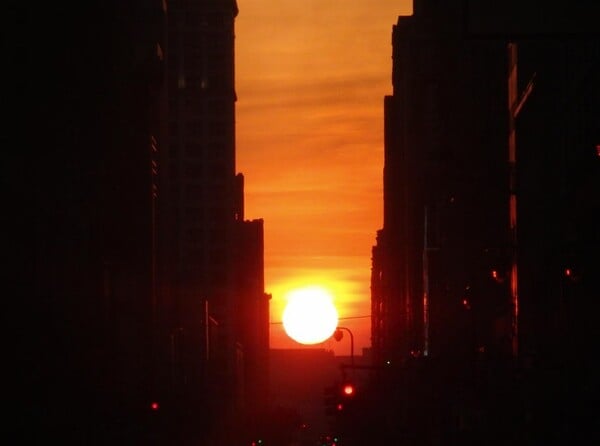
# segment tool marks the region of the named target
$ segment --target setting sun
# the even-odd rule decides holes
[[[323,342],[333,334],[338,324],[338,314],[333,302],[332,296],[326,289],[316,286],[310,286],[292,290],[287,295],[287,303],[283,313],[283,326],[287,335],[298,343],[305,344],[315,344]]]
[[[244,0],[236,20],[236,168],[247,176],[244,200],[246,215],[265,219],[264,247],[265,287],[271,296],[270,307],[273,321],[270,330],[270,348],[297,348],[281,324],[281,316],[286,303],[285,297],[291,289],[318,284],[332,292],[339,317],[354,331],[357,351],[371,346],[370,318],[353,318],[370,314],[371,252],[383,216],[383,97],[391,93],[391,33],[399,15],[412,15],[412,0],[388,0],[345,2],[325,2],[317,0],[279,1],[274,8],[262,0]],[[326,346],[340,355],[347,355],[347,344],[333,341]]]

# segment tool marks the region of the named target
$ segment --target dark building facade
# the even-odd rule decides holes
[[[376,360],[396,360],[421,355],[444,355],[471,348],[473,343],[492,346],[498,334],[473,326],[472,313],[476,311],[488,324],[500,314],[490,301],[498,298],[491,275],[507,248],[508,201],[507,184],[505,44],[495,40],[479,41],[464,39],[459,7],[416,2],[414,16],[400,17],[393,31],[393,94],[385,99],[384,227],[379,232],[373,252],[372,299],[373,330],[372,337]]]
[[[413,17],[400,17],[393,30],[393,94],[385,99],[384,223],[372,252],[372,337],[374,360],[373,390],[383,418],[396,426],[365,434],[383,440],[417,444],[465,443],[528,444],[555,441],[573,442],[578,431],[584,438],[599,438],[592,415],[584,408],[598,394],[595,363],[598,310],[593,301],[599,290],[592,271],[598,246],[598,134],[599,130],[598,33],[590,30],[587,16],[579,30],[571,10],[567,27],[547,27],[565,21],[549,13],[549,23],[540,23],[530,1],[502,13],[499,20],[478,2],[417,1]]]
[[[219,442],[231,440],[244,433],[240,427],[251,422],[264,407],[267,401],[268,297],[264,291],[263,220],[244,221],[243,177],[235,172],[235,43],[234,22],[239,10],[235,1],[209,0],[193,2],[170,1],[168,19],[168,157],[166,171],[167,184],[164,281],[165,303],[168,308],[170,327],[171,387],[166,393],[174,405],[179,406],[191,427],[205,426],[205,436]]]
[[[269,362],[269,334],[270,320],[269,303],[271,295],[265,293],[264,272],[264,223],[263,219],[245,220],[243,204],[243,189],[244,179],[242,174],[237,174],[239,198],[236,225],[236,276],[237,290],[235,300],[234,325],[241,348],[243,365],[239,380],[242,384],[240,401],[243,414],[243,424],[251,432],[258,424],[263,422],[270,405],[269,396],[270,381]]]
[[[523,93],[530,84],[531,90],[515,119],[515,136],[517,191],[517,255],[519,303],[519,356],[528,377],[528,395],[533,402],[533,425],[536,433],[546,440],[559,438],[570,442],[574,431],[580,432],[582,436],[596,440],[600,437],[591,414],[584,407],[598,397],[598,387],[593,377],[598,375],[598,367],[593,358],[598,355],[598,347],[593,340],[597,338],[599,315],[596,300],[599,290],[595,268],[599,242],[599,191],[600,87],[596,74],[600,65],[600,36],[596,33],[566,36],[549,34],[543,38],[520,39],[515,41],[517,88]]]
[[[264,293],[263,220],[243,220],[243,187],[235,172],[234,19],[238,10],[234,1],[129,2],[91,2],[68,14],[49,6],[13,8],[15,24],[36,32],[17,39],[9,56],[25,75],[15,76],[14,114],[38,130],[6,138],[16,147],[6,164],[7,218],[12,236],[6,243],[11,273],[8,288],[14,290],[11,356],[17,366],[18,397],[14,429],[24,438],[54,438],[77,444],[185,444],[212,440],[218,445],[243,434],[244,420],[266,403],[269,296]],[[65,30],[50,52],[41,43],[59,29]]]
[[[520,274],[525,277],[520,283],[520,293],[522,304],[522,319],[521,342],[524,353],[548,355],[559,345],[563,347],[555,350],[574,349],[583,355],[590,350],[589,337],[580,332],[577,341],[560,334],[591,329],[589,318],[595,318],[591,298],[599,291],[590,273],[595,252],[598,246],[598,220],[594,213],[598,208],[598,154],[600,99],[598,82],[594,79],[600,58],[598,37],[559,39],[550,37],[542,40],[520,40],[516,42],[518,89],[523,92],[530,81],[533,87],[515,120],[518,185],[518,241]],[[558,328],[569,319],[569,326]]]
[[[203,422],[209,423],[210,412],[217,418],[228,419],[232,415],[231,401],[236,395],[236,371],[241,365],[236,362],[236,345],[231,316],[235,297],[234,254],[236,197],[235,190],[235,142],[234,21],[238,11],[235,2],[201,1],[197,2],[173,2],[169,4],[168,25],[169,151],[166,175],[168,179],[167,223],[166,290],[169,294],[167,301],[171,306],[173,381],[175,399],[185,406],[203,408]],[[222,398],[210,397],[218,381]],[[224,407],[210,407],[211,402]]]
[[[12,277],[7,287],[13,290],[15,350],[11,356],[17,371],[16,421],[10,424],[19,437],[37,442],[50,437],[72,443],[106,444],[117,438],[133,438],[135,424],[141,424],[155,386],[157,299],[158,164],[164,141],[162,124],[165,120],[165,52],[166,12],[161,1],[119,4],[90,2],[73,14],[40,5],[15,8],[14,23],[32,31],[14,42],[16,65],[21,73],[14,104],[26,110],[24,123],[37,130],[20,134],[8,163],[12,173],[4,177],[11,203],[6,214],[17,242],[8,245]],[[55,36],[55,47],[49,52],[43,44]]]

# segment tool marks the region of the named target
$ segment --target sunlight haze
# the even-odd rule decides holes
[[[238,0],[239,14],[236,20],[236,87],[238,99],[236,109],[237,170],[245,175],[246,219],[263,218],[265,222],[265,289],[271,295],[271,321],[281,321],[285,291],[302,284],[317,283],[332,289],[340,318],[355,334],[357,354],[370,345],[370,318],[370,288],[371,248],[383,220],[383,97],[391,92],[391,31],[399,15],[411,15],[412,0],[301,1],[293,0]],[[271,324],[271,348],[294,348],[298,345],[286,336],[280,324]],[[319,347],[335,350],[338,355],[349,355],[348,344],[329,340]]]

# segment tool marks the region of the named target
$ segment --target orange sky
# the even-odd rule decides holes
[[[265,235],[265,269],[266,291],[271,294],[271,348],[296,348],[301,346],[288,338],[279,324],[285,303],[285,292],[300,285],[315,284],[326,286],[331,290],[341,318],[358,317],[339,321],[355,335],[355,355],[370,345],[370,318],[370,297],[371,248],[383,221],[383,97],[391,92],[391,31],[399,15],[409,15],[412,10],[412,0],[238,0],[239,14],[236,20],[237,170],[245,175],[246,219],[264,218]],[[350,354],[349,340],[330,340],[315,347],[333,349],[339,355]]]

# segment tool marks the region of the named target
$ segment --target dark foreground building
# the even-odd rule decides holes
[[[393,31],[393,95],[385,97],[384,226],[378,233],[373,253],[372,300],[375,404],[386,428],[364,431],[363,435],[412,444],[470,443],[497,444],[535,444],[553,439],[574,442],[579,432],[586,442],[599,436],[591,413],[582,408],[599,395],[594,380],[598,313],[594,300],[599,291],[593,271],[598,244],[598,149],[599,129],[598,36],[586,24],[553,28],[532,20],[527,1],[521,6],[511,3],[508,22],[479,6],[469,9],[470,2],[437,2],[415,1],[413,17],[400,17]],[[545,11],[557,26],[565,21]],[[495,24],[486,29],[481,23]]]
[[[143,434],[141,427],[154,386],[157,309],[157,200],[159,152],[165,150],[161,127],[164,118],[165,12],[160,2],[144,5],[132,2],[121,6],[108,2],[102,5],[92,2],[73,13],[42,5],[17,7],[11,11],[10,54],[15,75],[9,102],[19,125],[10,125],[9,139],[12,149],[6,163],[5,190],[8,198],[5,215],[11,229],[6,251],[10,270],[8,285],[10,297],[11,366],[16,372],[15,422],[9,423],[19,437],[36,441],[52,438],[72,443],[102,444],[119,435],[128,438]]]
[[[598,142],[600,138],[600,86],[596,74],[600,65],[600,38],[597,34],[555,38],[522,40],[516,41],[518,88],[522,92],[531,81],[533,87],[515,121],[517,189],[517,235],[519,307],[519,359],[527,370],[527,391],[533,401],[533,422],[537,432],[548,440],[558,437],[571,443],[575,432],[591,441],[598,441],[597,417],[585,408],[600,396],[595,378],[598,374],[598,347],[594,341],[598,336],[599,309],[597,298],[600,292],[595,271],[600,239],[599,223],[600,157]]]
[[[263,221],[243,219],[243,179],[235,173],[234,20],[238,10],[234,1],[171,2],[138,0],[126,2],[88,2],[73,10],[54,5],[18,6],[9,10],[7,58],[11,66],[7,149],[2,179],[5,204],[7,275],[9,354],[16,399],[11,406],[11,433],[34,442],[53,439],[72,444],[221,444],[241,437],[252,416],[266,404],[268,368],[268,295],[264,294]]]
[[[492,271],[500,266],[508,246],[508,228],[506,78],[506,46],[502,40],[474,40],[463,37],[460,9],[448,5],[444,7],[417,1],[414,17],[400,17],[393,33],[393,94],[385,99],[384,227],[379,233],[373,259],[373,344],[376,361],[399,360],[414,356],[459,354],[475,346],[500,349],[503,334],[483,331],[502,315],[487,296],[496,291]],[[475,335],[471,317],[473,311],[488,319]]]

